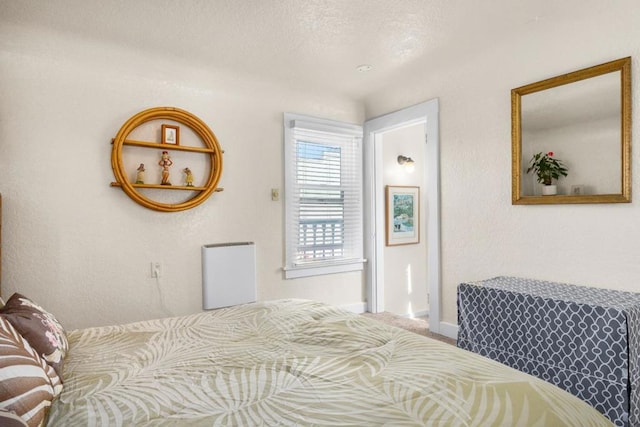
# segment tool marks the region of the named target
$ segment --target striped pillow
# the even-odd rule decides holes
[[[43,425],[52,401],[62,390],[62,384],[55,370],[42,359],[6,319],[0,316],[0,410],[11,411],[20,416],[31,427]]]
[[[45,361],[53,367],[62,380],[62,367],[68,347],[68,343],[64,329],[54,316],[32,300],[18,293],[14,293],[0,311],[0,316],[5,317],[25,340],[32,346]]]
[[[23,427],[27,426],[23,419],[12,412],[0,410],[0,426],[5,427]]]

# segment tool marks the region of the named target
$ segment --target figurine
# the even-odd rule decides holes
[[[194,178],[192,173],[190,169],[188,167],[183,170],[183,171],[186,175],[185,180],[187,188],[188,187],[193,187],[193,182]]]
[[[170,186],[172,185],[169,180],[170,173],[169,168],[173,163],[169,156],[168,151],[163,151],[161,161],[160,159],[159,164],[162,168],[162,176],[161,185],[166,185]]]
[[[140,163],[139,167],[137,169],[135,184],[144,184],[145,174],[145,168],[143,163]]]

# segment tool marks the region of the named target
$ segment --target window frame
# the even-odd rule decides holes
[[[356,125],[292,113],[284,113],[284,163],[285,185],[285,220],[284,224],[285,240],[285,264],[283,268],[286,279],[363,270],[365,261],[363,257],[364,250],[363,203],[363,127]],[[293,190],[297,174],[295,152],[295,128],[311,131],[324,132],[341,137],[354,138],[357,180],[350,189],[357,195],[356,199],[358,215],[358,224],[351,224],[357,228],[355,236],[351,243],[355,243],[356,251],[355,256],[349,256],[348,259],[340,258],[300,264],[295,262],[298,249],[297,243],[292,243],[294,235],[299,236],[293,224],[299,224],[299,214],[296,210],[298,203]],[[306,142],[316,142],[312,140]]]

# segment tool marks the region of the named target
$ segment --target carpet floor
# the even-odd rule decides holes
[[[398,327],[402,328],[415,333],[453,345],[456,345],[456,340],[450,338],[442,335],[430,332],[428,328],[428,322],[423,319],[416,319],[408,318],[387,312],[375,313],[362,313],[361,315]]]

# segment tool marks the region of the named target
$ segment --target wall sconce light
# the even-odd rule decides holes
[[[415,166],[415,161],[409,157],[402,155],[397,156],[397,161],[399,165],[404,166],[404,167],[407,172],[411,172],[414,170]]]

